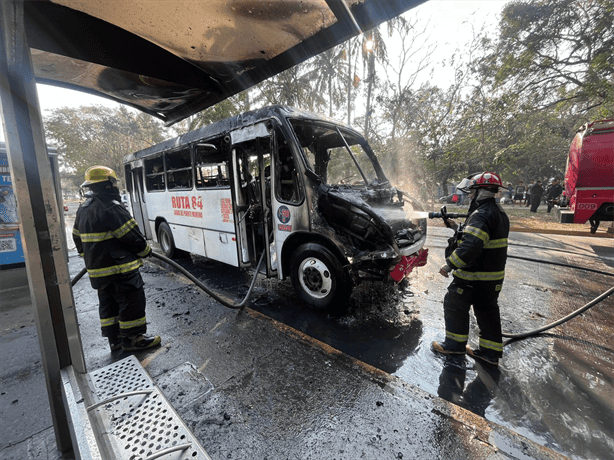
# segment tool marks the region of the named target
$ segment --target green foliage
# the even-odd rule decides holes
[[[48,139],[58,147],[60,165],[64,171],[71,172],[76,186],[82,182],[84,172],[88,167],[98,164],[107,166],[115,170],[119,177],[123,177],[123,156],[160,142],[166,137],[166,132],[162,124],[152,117],[143,113],[136,113],[123,107],[112,109],[100,106],[89,106],[76,109],[64,107],[53,111],[44,120],[45,129]]]
[[[194,115],[178,123],[171,128],[179,135],[195,130],[200,127],[216,122],[241,113],[250,110],[249,97],[249,93],[244,91]]]
[[[326,111],[329,117],[333,117],[335,111],[344,106],[346,96],[347,66],[345,49],[343,45],[328,50],[318,55],[308,62],[309,69],[306,73],[307,80],[311,82],[314,94],[319,95],[326,95],[326,98],[318,98],[313,101],[317,103],[317,109],[321,110],[327,105],[328,107]]]
[[[573,103],[579,111],[587,112],[596,107],[612,104],[612,76],[614,72],[614,8],[612,0],[578,1],[574,0],[511,1],[504,9],[500,25],[500,39],[495,52],[498,84],[515,90],[519,94],[526,97],[538,96],[536,101],[539,108],[554,107],[562,103]]]
[[[390,179],[401,188],[425,199],[433,198],[439,186],[458,182],[470,173],[486,170],[500,173],[505,183],[563,176],[570,143],[577,128],[587,121],[612,117],[614,113],[614,0],[511,0],[503,10],[497,36],[490,37],[478,30],[468,48],[450,55],[437,69],[430,62],[433,50],[426,36],[433,27],[406,14],[271,78],[172,127],[174,136],[253,108],[274,104],[289,105],[345,121],[364,132]],[[78,178],[89,165],[101,162],[122,173],[122,156],[169,137],[169,132],[147,115],[137,115],[125,109],[117,111],[95,107],[75,110],[59,109],[45,119],[47,131],[59,146],[63,166],[75,170]],[[424,74],[440,69],[442,64],[454,72],[454,82],[443,88],[419,82],[430,81]],[[375,45],[370,51],[366,45],[369,40]]]
[[[256,86],[254,100],[259,106],[270,105],[287,105],[302,108],[308,110],[315,111],[324,105],[324,101],[323,96],[313,91],[312,83],[307,72],[307,64],[303,63],[298,65],[264,81]]]

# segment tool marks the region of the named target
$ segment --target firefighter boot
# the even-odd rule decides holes
[[[123,351],[137,351],[152,348],[160,345],[161,341],[160,336],[152,336],[139,335],[135,337],[125,337],[123,340]]]
[[[431,345],[432,350],[437,353],[445,354],[449,354],[460,355],[465,354],[465,343],[455,342],[444,341],[441,345],[438,341],[433,341]]]
[[[122,339],[117,336],[118,335],[114,335],[106,338],[108,338],[108,340],[111,352],[118,351],[122,349],[122,343],[123,345]]]
[[[466,349],[466,353],[473,358],[489,364],[494,366],[498,366],[498,362],[499,358],[492,353],[482,349],[473,350],[471,347],[467,346]]]

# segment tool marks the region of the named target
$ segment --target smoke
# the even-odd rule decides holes
[[[420,153],[420,149],[418,143],[410,137],[405,137],[390,140],[383,149],[382,165],[390,181],[395,187],[408,193],[412,196],[422,201],[429,201],[436,193],[434,185],[429,178],[430,174],[424,166],[424,161]]]

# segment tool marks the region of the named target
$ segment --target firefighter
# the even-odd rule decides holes
[[[444,313],[446,336],[442,343],[432,342],[432,349],[436,352],[446,354],[468,354],[472,357],[496,366],[503,353],[502,333],[498,298],[502,287],[507,256],[507,242],[509,231],[509,220],[506,214],[495,201],[495,195],[503,186],[500,178],[497,174],[485,172],[466,179],[461,184],[469,194],[470,200],[469,214],[464,224],[459,227],[452,219],[443,219],[446,226],[455,230],[455,234],[446,250],[446,262],[440,270],[441,275],[447,277],[452,272],[453,280],[444,299]],[[474,350],[467,346],[469,335],[469,312],[472,305],[479,329],[479,348]]]
[[[159,336],[146,336],[146,300],[142,280],[139,269],[143,264],[141,259],[151,254],[151,249],[136,222],[121,203],[120,191],[117,187],[117,176],[113,170],[104,166],[92,166],[86,172],[82,188],[90,188],[86,195],[86,201],[78,208],[73,229],[73,238],[78,252],[84,259],[92,287],[97,290],[99,301],[99,313],[102,335],[107,338],[112,351],[120,350],[129,351],[143,350],[160,345],[161,340]]]

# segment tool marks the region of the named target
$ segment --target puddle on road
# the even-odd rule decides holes
[[[577,459],[608,458],[614,450],[614,412],[612,382],[580,358],[572,357],[553,345],[556,341],[551,337],[530,338],[508,344],[500,371],[485,368],[468,358],[452,358],[436,356],[430,349],[431,341],[443,339],[443,313],[440,304],[425,296],[427,286],[417,282],[402,292],[375,284],[364,284],[354,290],[347,313],[337,318],[301,305],[289,281],[268,280],[263,278],[257,282],[250,308],[288,325],[353,357],[391,374],[432,394],[437,395],[548,447]],[[189,267],[190,271],[211,286],[224,291],[231,290],[239,297],[245,294],[250,277],[235,269],[209,262]],[[508,319],[521,324],[527,312],[519,307]],[[518,285],[519,295],[528,295],[526,291],[535,287]],[[472,317],[472,341],[477,335],[475,322]],[[548,292],[538,290],[539,297],[546,296]]]

